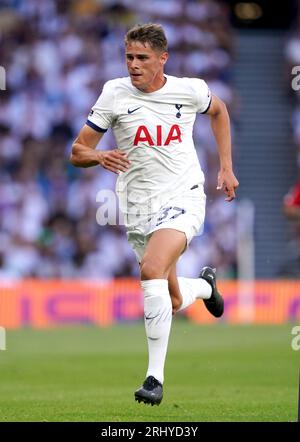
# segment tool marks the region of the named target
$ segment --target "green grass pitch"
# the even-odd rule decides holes
[[[211,326],[198,326],[178,317],[173,323],[165,372],[164,400],[160,406],[151,407],[134,401],[133,392],[144,380],[147,362],[147,355],[143,324],[121,325],[103,329],[94,327],[70,327],[51,330],[30,330],[7,331],[7,351],[0,351],[0,421],[37,421],[156,422],[180,421],[187,422],[220,421],[297,421],[297,411],[300,352],[291,349],[291,324],[280,326],[238,326],[219,324]]]

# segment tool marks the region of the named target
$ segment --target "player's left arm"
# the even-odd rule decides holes
[[[225,103],[215,95],[212,95],[211,105],[206,113],[210,116],[211,127],[215,137],[218,149],[220,164],[220,170],[218,174],[218,184],[217,189],[223,189],[227,196],[226,201],[232,201],[235,197],[235,189],[238,187],[239,183],[233,172],[232,163],[231,140],[230,125],[230,121],[227,109]]]

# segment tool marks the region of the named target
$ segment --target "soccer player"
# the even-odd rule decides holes
[[[167,42],[163,28],[157,24],[137,25],[127,32],[125,39],[126,59],[129,76],[108,81],[73,145],[70,162],[75,166],[86,167],[99,165],[118,174],[117,190],[129,241],[137,257],[140,267],[141,285],[144,296],[144,317],[149,357],[147,374],[144,383],[135,393],[135,400],[158,405],[163,396],[164,367],[172,318],[172,314],[189,306],[197,299],[201,298],[209,312],[217,318],[223,314],[224,302],[217,288],[215,270],[209,267],[202,268],[198,279],[176,277],[176,263],[194,236],[202,230],[205,212],[204,176],[198,160],[192,137],[193,125],[197,113],[208,114],[217,144],[220,161],[217,188],[225,192],[227,201],[233,200],[238,182],[232,169],[230,126],[228,113],[225,104],[211,93],[204,80],[193,78],[179,78],[164,74],[164,67],[168,59]],[[96,150],[99,141],[109,127],[113,129],[118,148],[108,151]]]

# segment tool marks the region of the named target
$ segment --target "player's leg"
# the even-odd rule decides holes
[[[197,299],[210,299],[212,292],[212,287],[205,279],[201,278],[196,278],[194,279],[190,278],[178,277],[176,271],[176,264],[174,264],[171,269],[169,273],[168,282],[169,290],[171,298],[173,313],[174,314],[178,311],[186,308],[190,305]]]
[[[177,277],[176,270],[176,264],[174,264],[169,272],[168,283],[169,291],[171,298],[173,314],[177,311],[182,310],[186,308],[198,299],[202,299],[204,302],[206,307],[211,314],[216,317],[220,317],[223,313],[224,307],[223,299],[217,290],[216,283],[216,278],[215,271],[209,267],[204,267],[200,273],[199,278],[191,278]]]
[[[184,232],[169,228],[161,229],[154,231],[147,245],[140,265],[141,275],[141,279],[142,281],[154,279],[168,279],[169,272],[180,256],[186,247],[186,236]]]
[[[169,273],[168,280],[168,287],[171,299],[172,307],[172,313],[174,314],[179,310],[182,305],[183,301],[183,299],[179,286],[176,270],[176,263],[174,263],[171,268]]]
[[[215,272],[211,267],[206,267],[202,269],[198,278],[189,278],[177,277],[176,272],[176,262],[174,262],[169,272],[168,279],[168,286],[172,302],[173,313],[189,306],[197,299],[202,299],[209,312],[215,317],[219,317],[223,314],[224,304],[223,300],[217,289]],[[165,212],[157,219],[164,220],[164,226],[170,225],[172,228],[185,233],[188,245],[195,234],[201,232],[203,227],[205,212],[205,204],[206,198],[202,186],[199,186],[195,189],[191,189],[177,199],[174,205],[177,209],[181,209],[181,213],[174,215],[172,211],[169,211],[170,218],[164,219]]]
[[[168,275],[172,266],[178,259],[186,245],[186,237],[184,233],[173,229],[162,229],[154,232],[151,237],[146,247],[144,255],[141,262],[141,284],[144,294],[144,309],[145,327],[148,344],[148,351],[149,357],[148,368],[145,381],[142,387],[135,392],[135,399],[146,403],[157,404],[161,402],[163,393],[162,386],[164,379],[164,367],[172,319],[172,305],[168,287]]]

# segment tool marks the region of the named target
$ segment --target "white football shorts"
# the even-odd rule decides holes
[[[144,254],[148,242],[153,232],[157,230],[169,228],[177,230],[185,233],[187,241],[187,247],[195,235],[200,235],[203,230],[205,215],[206,196],[204,192],[203,185],[199,184],[194,186],[190,189],[179,196],[175,196],[169,199],[167,204],[163,206],[146,222],[136,225],[133,230],[127,231],[128,241],[134,251],[138,261],[140,263]]]

